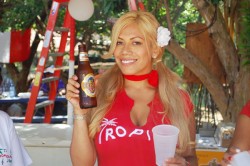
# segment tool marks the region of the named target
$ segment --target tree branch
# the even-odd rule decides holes
[[[168,26],[169,31],[170,29],[171,34],[173,34],[173,26],[170,15],[170,11],[169,4],[168,0],[164,0],[164,4],[166,9],[166,18]]]
[[[209,91],[213,97],[215,102],[223,116],[224,120],[228,118],[226,113],[227,109],[227,105],[228,97],[227,97],[223,87],[220,82],[218,78],[217,78],[204,66],[202,64],[199,59],[192,55],[188,50],[181,47],[176,41],[172,40],[171,40],[170,44],[167,48],[169,52],[173,54],[178,60],[186,66],[199,78]]]
[[[183,0],[182,5],[177,7],[174,11],[173,16],[174,14],[173,20],[172,18],[172,23],[175,24],[176,24],[176,22],[178,18],[180,15],[181,11],[184,11],[185,5],[188,1],[189,0]]]

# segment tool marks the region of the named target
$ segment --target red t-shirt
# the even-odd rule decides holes
[[[249,117],[250,119],[250,99],[247,103],[242,109],[240,113],[241,114],[243,114]]]
[[[163,112],[163,106],[157,94],[153,100],[148,105],[150,108],[150,112],[148,117],[147,122],[144,126],[139,127],[134,125],[130,117],[130,110],[132,109],[134,102],[131,98],[129,98],[124,89],[118,93],[116,98],[111,109],[107,115],[106,115],[101,124],[101,130],[97,134],[95,138],[95,145],[97,150],[98,162],[98,166],[152,166],[156,165],[155,158],[154,146],[153,141],[153,135],[151,131],[154,126],[159,124],[163,124],[162,120],[162,114],[156,112]],[[184,95],[189,105],[189,111],[192,111],[193,106],[188,96]],[[164,124],[170,124],[169,120],[165,120]]]

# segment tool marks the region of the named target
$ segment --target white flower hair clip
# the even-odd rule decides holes
[[[167,46],[171,38],[170,35],[170,30],[169,32],[168,28],[165,28],[161,26],[159,28],[158,26],[157,33],[157,40],[158,46],[162,47]]]

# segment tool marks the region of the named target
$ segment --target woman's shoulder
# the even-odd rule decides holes
[[[6,112],[0,110],[0,123],[1,125],[0,126],[7,125],[9,126],[10,123],[12,123],[12,121],[9,116]]]
[[[1,110],[0,111],[0,118],[3,119],[8,119],[9,117],[9,115],[5,112]]]
[[[189,94],[186,90],[182,89],[180,89],[180,92],[185,102],[185,104],[188,109],[187,113],[188,112],[192,112],[194,108],[194,106],[191,98]]]
[[[250,117],[250,99],[243,107],[240,113],[241,114],[248,115],[246,116]]]

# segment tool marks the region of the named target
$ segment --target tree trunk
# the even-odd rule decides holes
[[[232,109],[232,121],[235,121],[239,112],[242,108],[244,104],[246,104],[247,101],[250,100],[250,66],[241,66],[240,73],[239,71],[239,76],[237,79],[234,88],[235,86],[234,102],[233,102],[231,107]]]
[[[211,73],[199,60],[186,49],[182,48],[177,42],[172,40],[170,44],[167,48],[175,57],[195,74],[202,82],[211,94],[225,121],[235,121],[238,113],[241,109],[244,104],[245,104],[246,100],[250,98],[249,91],[250,93],[250,76],[249,67],[242,68],[239,64],[239,57],[234,43],[231,38],[226,25],[223,17],[219,9],[215,6],[207,1],[203,0],[193,0],[193,3],[197,8],[204,19],[208,28],[208,30],[217,53],[226,73],[227,85],[229,89],[225,91],[225,85],[223,85],[218,78]]]
[[[249,45],[247,46],[248,48],[249,49],[245,48],[241,45],[242,43],[247,45],[249,42],[249,20],[247,24],[246,16],[249,16],[249,12],[246,12],[246,10],[249,10],[250,6],[250,2],[246,3],[248,1],[242,0],[237,0],[239,1],[233,0],[237,2],[231,2],[234,4],[238,3],[236,8],[235,15],[235,35],[237,46],[237,48],[244,48],[239,50],[239,54],[241,64],[239,68],[239,76],[236,81],[235,84],[235,93],[234,97],[235,99],[235,103],[233,108],[232,117],[235,118],[241,109],[244,104],[249,100],[250,100],[250,64],[246,65],[243,65],[243,61],[247,59],[250,60]]]
[[[14,83],[16,88],[16,92],[18,93],[21,92],[25,92],[27,91],[29,87],[28,80],[28,76],[30,72],[30,68],[32,64],[35,54],[36,54],[38,45],[39,45],[40,39],[38,35],[37,33],[35,37],[35,38],[32,44],[29,59],[23,62],[22,63],[22,68],[19,72],[14,64],[7,64],[7,69],[10,74],[10,76]]]
[[[227,80],[231,86],[234,82],[235,81],[238,75],[238,71],[239,63],[238,57],[234,43],[231,38],[228,32],[227,27],[225,24],[225,21],[219,9],[207,1],[203,0],[192,0],[193,3],[197,8],[202,16],[205,20],[207,26],[212,25],[208,30],[210,34],[217,52],[220,60],[225,69],[227,76]]]
[[[243,56],[238,55],[236,47],[228,31],[228,27],[219,9],[215,6],[207,1],[203,0],[192,0],[193,3],[197,8],[204,19],[208,28],[209,26],[208,32],[209,32],[217,52],[220,60],[225,70],[228,84],[229,86],[229,90],[225,91],[222,84],[208,72],[195,59],[192,59],[189,54],[175,43],[173,45],[171,44],[169,50],[175,54],[175,56],[195,74],[196,74],[203,83],[207,88],[212,95],[214,100],[220,111],[225,121],[232,120],[230,121],[235,121],[238,113],[242,108],[245,103],[250,99],[250,66],[240,66],[240,57],[242,60]],[[236,33],[239,33],[242,31],[236,29]],[[238,17],[239,17],[239,13],[235,13]],[[186,57],[179,55],[181,54],[185,55]],[[241,36],[238,34],[236,34],[236,36]],[[236,9],[239,11],[241,9]],[[236,28],[239,26],[237,24]]]
[[[16,90],[17,93],[21,92],[25,92],[27,91],[29,87],[28,76],[29,75],[31,66],[33,62],[35,56],[37,52],[37,49],[41,39],[40,38],[38,34],[38,32],[36,32],[35,38],[31,46],[29,59],[21,63],[22,64],[22,68],[19,72],[17,68],[14,64],[7,64],[7,69],[10,74],[11,78],[14,82]],[[44,31],[44,27],[42,26],[40,27],[40,23],[41,25],[45,20],[47,16],[47,14],[45,10],[43,10],[40,15],[40,19],[37,23],[37,27],[39,27],[43,30],[41,31]],[[32,26],[31,24],[30,26]]]
[[[199,78],[209,91],[213,97],[214,100],[217,106],[219,107],[220,111],[225,119],[228,118],[226,113],[227,107],[227,100],[228,96],[225,94],[223,86],[221,84],[219,79],[213,75],[212,74],[209,69],[206,68],[200,61],[200,60],[193,55],[186,49],[182,48],[176,41],[172,40],[169,46],[167,46],[168,51],[172,53],[182,63],[192,71]]]

